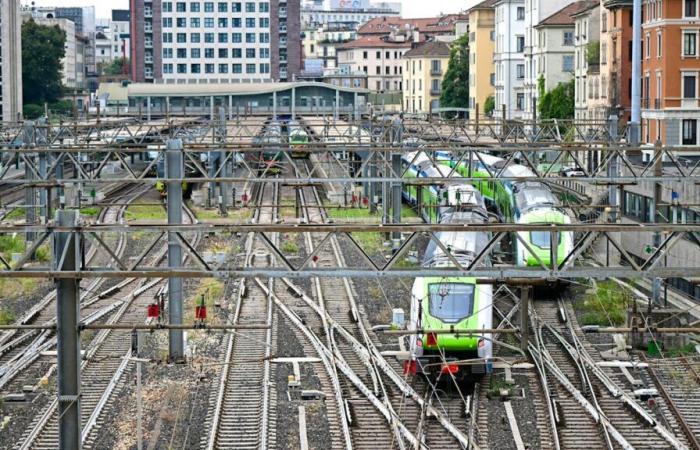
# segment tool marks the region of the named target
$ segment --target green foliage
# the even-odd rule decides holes
[[[587,44],[587,61],[589,66],[598,66],[600,63],[600,41],[592,41]]]
[[[12,311],[5,309],[0,309],[0,325],[9,325],[13,323],[16,319],[15,315]]]
[[[86,216],[95,216],[99,213],[100,209],[101,208],[95,207],[85,207],[80,210],[80,214]]]
[[[133,205],[128,207],[125,213],[125,219],[130,220],[162,220],[167,218],[166,212],[164,208],[160,206],[142,205]]]
[[[16,208],[11,211],[5,215],[4,220],[19,220],[25,218],[25,210],[21,208]]]
[[[23,117],[28,120],[34,120],[39,118],[44,115],[44,107],[40,105],[36,104],[23,104]]]
[[[493,112],[495,109],[495,99],[493,95],[491,95],[485,100],[484,109],[484,113],[488,116],[492,116]]]
[[[60,100],[53,103],[49,104],[49,109],[53,115],[54,114],[66,116],[73,115],[73,108],[74,104],[69,100]]]
[[[574,102],[575,90],[575,82],[573,79],[566,83],[561,83],[551,91],[541,95],[538,107],[540,119],[545,120],[557,119],[564,120],[574,118],[575,106]]]
[[[591,325],[616,326],[623,325],[626,321],[628,308],[633,300],[631,292],[614,282],[609,281],[607,282],[599,283],[595,292],[586,296],[583,302],[579,305],[584,313],[583,318],[584,325]]]
[[[124,66],[126,66],[128,76],[129,67],[130,67],[128,58],[116,58],[110,63],[104,66],[102,70],[104,75],[113,75],[111,76],[123,74],[124,70]]]
[[[455,41],[452,48],[447,71],[442,83],[442,93],[440,99],[440,107],[456,107],[467,108],[469,105],[469,62],[468,35],[465,35]]]
[[[22,25],[22,67],[24,104],[35,104],[52,103],[62,96],[63,87],[61,81],[62,64],[61,60],[65,55],[65,45],[66,37],[65,32],[57,26],[50,27],[36,24],[32,19]],[[34,109],[29,112],[36,112]]]
[[[291,241],[286,241],[282,244],[281,248],[284,253],[290,254],[294,254],[298,253],[299,249],[297,244],[295,242]]]

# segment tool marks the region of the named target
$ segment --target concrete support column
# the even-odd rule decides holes
[[[376,182],[372,181],[370,184],[370,194],[369,205],[370,213],[376,213],[377,207],[376,199],[378,195],[378,190]],[[370,178],[377,178],[378,174],[376,163],[376,159],[373,154],[370,163]]]
[[[402,184],[399,182],[394,182],[392,188],[392,199],[393,219],[393,223],[397,224],[401,223],[402,193]],[[392,167],[397,176],[400,176],[402,167],[401,160],[401,154],[392,154]],[[395,248],[400,241],[401,237],[401,232],[397,232],[391,237],[393,237]]]
[[[57,355],[59,438],[59,449],[64,450],[81,449],[80,347],[79,316],[79,278],[60,278],[55,280],[57,300]],[[78,232],[58,232],[54,234],[53,251],[53,269],[59,271],[74,271],[79,269],[81,256]],[[58,226],[76,226],[78,222],[78,212],[73,210],[62,210],[57,213]],[[62,267],[57,266],[62,260]]]
[[[531,286],[523,286],[521,289],[520,318],[521,338],[521,349],[526,353],[528,348],[529,334],[529,307],[531,291]]]
[[[359,102],[359,97],[357,92],[356,91],[353,95],[353,119],[356,121],[360,120],[361,114]]]
[[[166,177],[171,181],[167,181],[167,207],[168,225],[182,224],[182,184],[180,180],[183,176],[183,144],[181,139],[172,139],[167,142],[166,161]],[[169,278],[169,302],[168,306],[169,324],[174,325],[181,325],[183,316],[183,294],[182,289],[183,285],[181,277]],[[175,232],[168,232],[168,269],[179,269],[182,264],[182,249]],[[169,357],[171,361],[178,361],[184,358],[183,330],[169,330]]]
[[[166,111],[166,116],[169,117],[170,115],[171,110],[170,105],[170,97],[166,95],[165,100]]]
[[[642,78],[641,67],[641,44],[642,0],[634,0],[632,15],[633,19],[632,28],[632,62],[631,115],[631,120],[629,124],[629,144],[633,146],[639,145],[641,137],[641,82]]]
[[[277,91],[273,92],[273,105],[272,109],[273,115],[273,120],[277,120]]]
[[[151,121],[151,96],[147,97],[147,120],[150,121]]]
[[[228,116],[229,120],[233,120],[233,97],[234,96],[230,95],[228,97]]]
[[[291,114],[293,120],[295,118],[296,106],[296,89],[294,88],[292,88],[291,93]]]
[[[25,205],[25,215],[27,224],[36,224],[36,211],[35,207],[36,203],[36,189],[32,186],[29,185],[24,188],[25,197],[24,201]],[[34,178],[34,173],[31,169],[31,164],[25,163],[25,180],[31,182]],[[35,232],[29,230],[25,235],[26,245],[29,247],[34,240],[35,236]],[[27,160],[33,163],[35,157],[31,154],[27,155]]]
[[[335,102],[334,115],[334,119],[337,121],[339,117],[340,101],[340,93],[339,89],[336,89],[335,94]]]
[[[213,121],[215,118],[215,113],[214,109],[215,107],[214,96],[210,96],[210,121]]]

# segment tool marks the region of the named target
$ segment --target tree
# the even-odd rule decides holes
[[[129,58],[116,58],[108,64],[103,67],[103,75],[120,75],[124,73],[124,68],[126,65],[127,71],[127,75],[129,70]]]
[[[493,95],[487,97],[484,104],[484,113],[488,116],[492,116],[493,112],[495,109],[495,99]]]
[[[563,120],[568,119],[573,119],[575,110],[574,98],[575,94],[575,82],[573,79],[566,83],[560,83],[551,91],[541,95],[538,107],[539,115],[541,120],[559,119]],[[543,82],[542,80],[540,90],[544,92]]]
[[[442,83],[442,93],[440,99],[440,103],[441,107],[458,107],[467,108],[469,104],[469,61],[468,36],[465,35],[455,41],[452,48],[446,74]]]
[[[23,92],[24,104],[41,104],[45,102],[52,103],[62,96],[63,88],[61,80],[63,67],[61,60],[65,55],[65,45],[66,37],[65,32],[57,26],[44,26],[38,24],[31,19],[22,25],[22,64]]]

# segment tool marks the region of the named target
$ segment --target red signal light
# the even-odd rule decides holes
[[[156,303],[148,305],[147,310],[147,317],[150,318],[154,319],[158,319],[160,315],[160,306]]]
[[[404,361],[404,374],[407,375],[415,375],[417,372],[417,361],[415,360],[406,360],[408,361]]]
[[[437,346],[437,335],[434,333],[428,333],[427,336],[427,346],[433,346],[431,347]]]
[[[442,374],[453,374],[453,375],[459,372],[459,366],[455,364],[443,364],[441,370]]]

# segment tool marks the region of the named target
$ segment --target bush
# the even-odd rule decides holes
[[[69,100],[59,100],[49,105],[49,108],[52,114],[67,116],[73,116],[73,102]]]
[[[14,323],[15,319],[16,319],[15,314],[11,311],[4,309],[0,309],[0,325],[9,325],[13,323]]]
[[[488,116],[492,116],[493,113],[495,109],[495,99],[493,95],[491,95],[485,100],[484,109],[484,113]]]
[[[595,293],[587,295],[582,305],[584,325],[620,326],[626,322],[628,308],[632,301],[632,294],[626,289],[613,282],[605,282],[599,283]]]
[[[34,104],[25,104],[23,108],[23,115],[26,120],[34,120],[39,118],[44,115],[44,107],[40,105]]]

